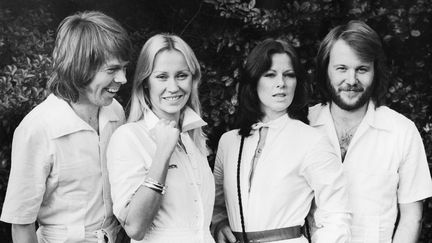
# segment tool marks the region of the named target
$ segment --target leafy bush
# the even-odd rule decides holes
[[[51,60],[48,56],[52,50],[53,38],[52,31],[43,31],[46,26],[46,22],[50,20],[50,15],[42,10],[33,10],[29,11],[17,18],[14,13],[6,9],[0,9],[0,74],[0,186],[0,194],[1,202],[0,206],[2,206],[6,189],[10,166],[10,158],[11,142],[14,130],[21,120],[32,108],[43,100],[47,94],[45,88],[49,73]],[[9,228],[1,223],[0,233],[1,239],[10,239]]]
[[[61,19],[77,10],[95,9],[103,11],[119,20],[130,31],[135,51],[135,55],[128,76],[129,82],[133,73],[133,66],[140,49],[149,36],[161,32],[171,32],[179,35],[191,45],[201,63],[203,78],[200,90],[204,119],[209,123],[206,129],[212,154],[209,160],[212,166],[219,136],[233,126],[233,115],[237,108],[237,87],[240,69],[247,55],[257,42],[267,37],[284,38],[296,47],[301,61],[310,78],[315,72],[314,59],[320,41],[331,28],[352,19],[359,19],[365,21],[381,35],[392,71],[392,79],[387,98],[388,105],[402,113],[414,121],[421,132],[430,164],[432,160],[432,87],[429,83],[432,78],[432,0],[354,0],[346,1],[324,0],[287,1],[277,0],[206,0],[202,1],[190,0],[179,1],[173,0],[148,1],[132,0],[126,4],[119,0],[108,0],[101,2],[86,0],[36,0],[30,1],[18,0],[10,3],[9,7],[0,7],[0,181],[0,201],[3,201],[10,163],[10,144],[13,131],[24,115],[47,95],[45,88],[51,62],[50,55],[53,43],[53,31]],[[431,242],[432,236],[432,205],[430,201],[425,204],[424,224],[420,243]],[[123,105],[127,104],[130,93],[131,81],[121,91],[119,99]],[[8,229],[0,225],[0,235]],[[28,9],[21,9],[25,5]]]

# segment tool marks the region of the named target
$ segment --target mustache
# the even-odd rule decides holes
[[[339,88],[339,91],[346,91],[363,92],[364,90],[364,88],[357,84],[353,85],[349,85],[349,84]]]

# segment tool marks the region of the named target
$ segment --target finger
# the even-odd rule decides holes
[[[238,240],[236,238],[230,229],[229,228],[225,228],[224,231],[225,238],[227,238],[229,242],[234,243]]]
[[[171,127],[176,127],[176,122],[172,120],[170,120],[169,122],[168,120],[168,125]]]

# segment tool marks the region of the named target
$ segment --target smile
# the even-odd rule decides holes
[[[171,101],[175,101],[180,99],[184,96],[182,95],[177,95],[175,96],[163,97],[164,100]]]
[[[110,88],[106,88],[106,91],[110,93],[117,93],[119,91],[120,87],[108,87]]]

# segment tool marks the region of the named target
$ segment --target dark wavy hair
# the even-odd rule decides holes
[[[241,74],[238,97],[239,103],[238,111],[236,119],[236,127],[240,129],[239,134],[243,136],[250,136],[251,125],[259,121],[263,118],[264,114],[261,109],[260,102],[257,91],[257,84],[262,75],[271,68],[272,62],[272,55],[282,53],[286,53],[290,58],[293,66],[297,81],[295,93],[293,100],[287,110],[288,115],[292,118],[302,121],[308,124],[307,113],[308,115],[307,104],[308,95],[306,82],[304,71],[300,64],[299,59],[293,46],[282,40],[266,39],[257,45],[248,56],[244,67]]]
[[[384,105],[389,79],[388,69],[386,63],[386,58],[379,35],[370,27],[365,23],[361,21],[353,20],[344,25],[340,25],[332,29],[324,38],[319,47],[316,60],[316,71],[315,80],[319,94],[320,94],[319,101],[323,104],[331,101],[331,95],[328,84],[329,80],[327,69],[328,70],[329,59],[331,50],[335,42],[339,40],[344,40],[354,51],[362,61],[373,62],[375,71],[371,96],[371,98],[377,106]]]
[[[48,82],[48,89],[57,96],[69,102],[74,102],[78,101],[80,92],[92,81],[97,72],[103,64],[111,58],[117,58],[127,62],[130,58],[132,46],[126,31],[116,20],[98,11],[90,11],[88,12],[80,12],[65,18],[60,24],[57,31],[57,35],[53,52],[53,68],[51,76]]]

